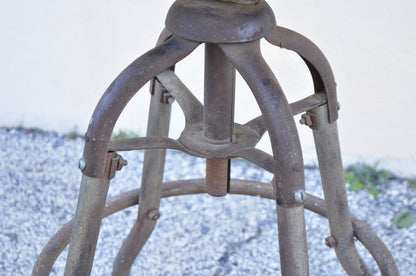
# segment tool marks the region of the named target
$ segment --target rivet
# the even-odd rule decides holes
[[[81,158],[78,163],[78,166],[80,170],[84,170],[86,167],[86,162],[84,158]]]
[[[175,101],[174,96],[173,98],[170,92],[164,92],[163,95],[163,102],[166,103],[172,104]]]
[[[168,97],[167,99],[168,103],[173,104],[175,100],[173,97]]]
[[[294,198],[297,203],[303,203],[306,197],[306,194],[304,190],[303,189],[296,191],[294,194]]]
[[[148,218],[154,221],[158,220],[160,218],[160,214],[159,210],[154,209],[154,210],[149,211],[147,215]]]

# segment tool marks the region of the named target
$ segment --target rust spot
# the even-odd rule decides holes
[[[267,86],[271,84],[271,80],[269,78],[265,78],[262,80],[262,84],[265,86]]]

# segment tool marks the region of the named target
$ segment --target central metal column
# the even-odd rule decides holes
[[[204,93],[204,109],[203,118],[204,126],[203,130],[205,139],[210,143],[215,144],[227,144],[231,142],[233,133],[234,111],[235,72],[234,68],[217,45],[207,43],[205,46],[205,70]],[[225,196],[229,190],[230,174],[230,159],[206,159],[206,182],[207,192],[213,196]]]

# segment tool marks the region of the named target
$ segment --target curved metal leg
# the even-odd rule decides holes
[[[304,175],[302,154],[296,128],[289,105],[275,77],[261,55],[259,41],[242,44],[221,44],[221,48],[249,85],[263,114],[265,123],[270,136],[274,158],[274,180],[278,215],[279,245],[282,270],[282,275],[309,275],[309,270],[306,237],[303,203],[304,187]],[[296,198],[295,193],[300,193],[300,197]]]
[[[336,84],[332,70],[327,60],[318,47],[305,37],[291,30],[278,26],[273,34],[266,38],[270,43],[293,51],[300,55],[307,65],[311,73],[314,82],[315,92],[326,91],[328,104],[319,107],[310,112],[315,114],[318,119],[316,125],[312,127],[314,135],[326,204],[328,207],[328,218],[331,230],[331,234],[337,241],[336,252],[341,264],[349,275],[371,275],[371,272],[360,256],[355,247],[353,240],[352,223],[349,214],[348,204],[344,181],[342,164],[336,122],[337,116],[336,103]]]
[[[144,84],[161,72],[172,66],[192,52],[198,45],[200,44],[174,36],[164,43],[156,47],[137,59],[124,70],[113,82],[109,87],[100,100],[91,119],[85,138],[84,158],[86,165],[82,171],[85,175],[98,178],[103,176],[105,164],[104,157],[107,153],[112,131],[117,120],[122,111],[129,101]]]
[[[141,201],[138,212],[138,216],[136,221],[128,236],[123,243],[115,260],[113,270],[113,275],[121,276],[126,275],[130,275],[130,270],[134,261],[153,231],[157,221],[160,203],[161,193],[161,186],[163,177],[166,149],[150,149],[145,151],[143,165],[140,197]],[[171,109],[171,104],[162,102],[165,91],[158,82],[154,83],[149,113],[147,136],[160,136],[165,137],[168,135]]]
[[[93,178],[83,175],[82,178],[78,201],[77,210],[75,216],[74,225],[71,238],[71,244],[67,259],[67,263],[65,269],[65,275],[90,275],[96,246],[101,223],[101,217],[104,209],[110,181],[108,178]]]
[[[364,222],[351,215],[353,223],[354,232],[359,241],[367,248],[376,261],[383,276],[397,276],[399,273],[397,266],[390,252],[384,244]],[[55,261],[69,242],[70,236],[70,231],[73,227],[74,220],[71,220],[62,227],[51,239],[46,245],[39,256],[32,271],[32,276],[45,276],[49,274]],[[190,179],[163,183],[162,193],[162,197],[167,197],[183,195],[206,193],[205,179]],[[232,179],[230,194],[235,194],[257,196],[269,199],[274,199],[274,191],[270,184],[251,181]],[[111,215],[119,211],[137,204],[141,204],[140,195],[140,189],[136,189],[129,191],[108,199],[105,209],[103,213],[103,218]],[[325,201],[312,195],[308,194],[305,200],[305,208],[322,216],[327,218],[327,210]]]
[[[271,44],[296,52],[306,63],[311,73],[314,83],[315,93],[324,91],[326,93],[327,97],[329,113],[329,121],[332,122],[337,120],[338,116],[336,84],[332,70],[326,58],[320,49],[311,41],[302,35],[298,33],[283,27],[277,26],[274,32],[266,38]]]
[[[142,204],[140,204],[136,221],[128,236],[123,243],[114,262],[113,271],[113,275],[130,275],[131,266],[144,245],[147,241],[153,231],[157,221],[161,195],[161,185],[163,177],[166,149],[154,149],[145,151],[142,173],[141,192],[140,196]],[[167,101],[164,101],[164,97],[167,92],[155,78],[152,83],[151,90],[152,95],[150,104],[147,133],[147,137],[167,137],[169,130],[171,106]],[[160,36],[157,45],[161,44],[172,35],[165,29]]]
[[[335,251],[340,262],[349,275],[374,275],[362,259],[354,245],[352,223],[349,210],[342,163],[336,122],[329,123],[327,119],[327,107],[324,105],[313,110],[319,120],[313,131],[321,176],[329,223]]]
[[[97,106],[92,117],[86,136],[84,155],[85,165],[83,169],[84,177],[82,188],[84,192],[79,199],[77,210],[77,216],[67,260],[65,275],[90,275],[101,219],[100,213],[104,207],[109,181],[107,181],[109,168],[107,156],[112,131],[121,112],[134,94],[148,81],[186,56],[197,47],[198,43],[193,42],[176,37],[172,38],[139,58],[131,64],[117,77],[104,94]],[[90,226],[86,227],[85,222],[90,222]]]

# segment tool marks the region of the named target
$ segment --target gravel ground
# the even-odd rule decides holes
[[[161,217],[153,234],[131,270],[140,275],[272,275],[280,272],[277,237],[275,206],[274,201],[253,197],[230,195],[223,198],[215,198],[205,195],[196,195],[163,199],[161,209]],[[1,252],[0,275],[29,275],[37,256],[52,235],[74,215],[81,174],[77,168],[78,160],[82,154],[83,143],[81,139],[71,140],[54,133],[37,134],[24,131],[0,129],[0,244]],[[376,199],[365,191],[348,194],[352,213],[366,221],[385,243],[395,258],[402,275],[416,275],[416,224],[407,229],[396,229],[393,220],[394,215],[407,207],[416,216],[416,192],[411,190],[407,182],[391,180]],[[104,220],[99,241],[92,275],[110,275],[114,257],[136,216],[137,207],[133,206]],[[306,217],[311,275],[345,275],[332,250],[324,245],[324,240],[329,234],[326,220],[308,211]],[[165,180],[204,177],[204,160],[191,157],[178,152],[170,151],[167,157]],[[140,184],[140,168],[143,158],[143,151],[123,153],[123,157],[129,161],[129,165],[118,174],[110,188],[110,196],[135,188]],[[232,167],[232,177],[270,182],[271,175],[247,163],[235,162]],[[306,188],[309,193],[322,196],[318,169],[308,169],[306,173]],[[52,275],[62,275],[65,263],[66,251],[57,260]],[[359,245],[359,250],[370,267],[378,274],[376,265],[367,252]]]

